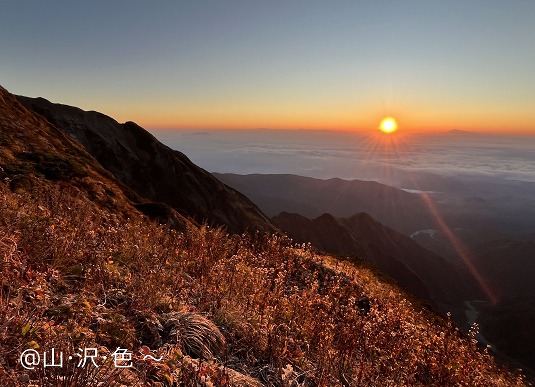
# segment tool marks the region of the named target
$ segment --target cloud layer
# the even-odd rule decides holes
[[[211,172],[247,174],[254,173],[288,173],[319,178],[333,178],[376,180],[399,186],[417,176],[432,174],[445,178],[470,178],[481,180],[535,182],[535,137],[508,137],[462,134],[420,135],[407,136],[396,143],[384,144],[379,138],[343,132],[311,131],[302,130],[290,131],[253,130],[249,131],[213,131],[208,135],[192,135],[196,132],[153,132],[156,136],[169,146],[184,153],[200,166]]]

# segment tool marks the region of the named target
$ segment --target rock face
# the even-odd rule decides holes
[[[398,283],[403,288],[421,299],[428,301],[439,309],[462,315],[462,311],[457,308],[467,296],[474,296],[477,290],[465,285],[470,282],[461,270],[433,253],[420,246],[410,238],[378,222],[366,213],[360,213],[348,218],[336,218],[329,214],[324,214],[314,219],[309,219],[301,215],[284,212],[272,219],[274,224],[298,242],[311,242],[313,246],[328,253],[357,256],[370,262]]]
[[[17,96],[18,100],[27,108],[44,117],[51,123],[81,143],[92,156],[121,182],[129,187],[142,197],[169,205],[183,215],[191,218],[198,222],[218,226],[225,226],[230,233],[240,233],[248,229],[271,233],[275,228],[264,214],[249,200],[237,191],[220,182],[209,173],[192,163],[185,155],[166,146],[160,142],[146,130],[131,121],[121,124],[104,114],[92,111],[85,111],[75,107],[52,103],[42,98],[32,98]]]

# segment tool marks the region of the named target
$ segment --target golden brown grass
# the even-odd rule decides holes
[[[66,386],[104,385],[229,386],[427,386],[431,385],[490,386],[525,385],[524,379],[497,366],[490,355],[477,349],[475,342],[460,332],[449,322],[411,304],[395,286],[381,282],[371,270],[316,255],[306,246],[294,247],[289,240],[276,236],[245,235],[232,236],[219,229],[190,227],[184,234],[135,216],[128,218],[104,209],[81,190],[36,178],[32,191],[10,191],[8,180],[0,183],[0,385],[5,386],[35,385]],[[24,370],[18,359],[23,350],[32,347],[45,351],[53,347],[74,354],[78,348],[95,347],[103,353],[111,353],[118,347],[131,350],[134,368],[118,369],[102,358],[99,369],[68,367]],[[367,315],[359,312],[357,302],[363,296],[370,297],[371,309]],[[164,357],[160,363],[142,358],[148,354]]]

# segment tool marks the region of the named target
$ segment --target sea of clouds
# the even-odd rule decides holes
[[[258,130],[170,131],[153,131],[154,135],[165,144],[186,154],[192,161],[211,172],[247,174],[252,173],[289,173],[320,178],[339,177],[349,179],[385,179],[385,174],[390,172],[411,171],[437,173],[444,175],[469,174],[490,175],[506,179],[535,182],[535,137],[499,136],[468,134],[409,135],[385,142],[384,137],[359,133],[298,130],[290,131]]]

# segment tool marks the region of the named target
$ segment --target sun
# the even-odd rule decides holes
[[[384,133],[388,134],[392,133],[396,131],[398,127],[397,123],[395,119],[391,117],[385,117],[381,122],[379,128]]]

